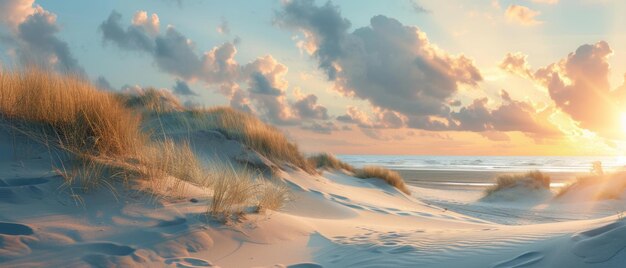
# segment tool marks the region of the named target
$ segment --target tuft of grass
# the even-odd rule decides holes
[[[259,184],[257,208],[257,211],[262,212],[268,210],[273,210],[275,211],[281,209],[287,201],[291,200],[291,192],[289,188],[283,184],[280,184],[263,180]]]
[[[117,94],[117,96],[127,107],[148,112],[160,113],[178,111],[183,110],[182,106],[177,98],[170,93],[166,91],[153,88],[148,88],[129,94]]]
[[[504,175],[497,177],[496,184],[490,187],[485,190],[486,195],[489,195],[500,190],[512,188],[518,186],[522,186],[529,189],[550,189],[550,177],[547,175],[539,171],[532,171],[524,174]]]
[[[396,172],[382,167],[376,166],[366,166],[361,169],[357,169],[355,173],[355,177],[366,179],[367,178],[376,178],[381,179],[390,185],[391,185],[405,193],[410,195],[410,191],[405,184],[404,179]]]
[[[210,165],[210,171],[204,185],[211,189],[212,200],[207,209],[207,214],[222,222],[239,221],[244,214],[248,212],[263,212],[267,210],[278,210],[291,198],[291,193],[288,187],[282,183],[269,181],[263,178],[261,174],[246,168],[237,169],[228,163],[215,162]]]
[[[299,150],[296,144],[288,140],[286,136],[278,129],[263,122],[253,115],[230,108],[226,107],[218,107],[207,109],[199,109],[188,111],[164,113],[159,115],[164,118],[167,117],[174,118],[174,122],[168,122],[168,127],[172,128],[185,129],[189,131],[206,130],[216,130],[223,134],[228,138],[238,141],[244,144],[275,163],[286,163],[291,164],[312,174],[316,172],[314,167],[312,167]]]
[[[88,192],[92,190],[103,186],[109,189],[114,194],[116,193],[115,188],[108,182],[115,178],[123,175],[119,171],[103,162],[91,157],[81,157],[71,162],[69,167],[62,163],[61,167],[56,167],[55,170],[57,174],[64,178],[64,186],[71,189],[71,191],[78,190],[82,192]]]
[[[352,172],[355,172],[355,168],[352,166],[338,159],[334,155],[327,153],[320,153],[322,154],[313,155],[307,159],[310,163],[310,164],[314,166],[318,169],[330,169],[339,170],[341,169]]]
[[[560,189],[556,196],[558,198],[570,192],[583,189],[589,187],[598,187],[593,193],[592,198],[596,200],[619,199],[626,188],[626,172],[607,173],[603,173],[602,175],[595,173],[597,175],[590,175],[579,177],[575,181]]]
[[[141,119],[119,101],[113,94],[100,91],[88,82],[71,76],[62,76],[36,69],[29,69],[23,72],[11,71],[0,71],[0,117],[9,122],[28,122],[43,126],[42,133],[29,133],[35,136],[43,137],[48,142],[68,151],[86,153],[97,155],[112,155],[116,156],[132,154],[141,147],[145,139],[139,128]],[[21,129],[19,130],[28,133],[32,129]],[[12,124],[12,126],[23,126],[23,124]]]
[[[599,175],[587,175],[589,176],[585,176],[577,177],[575,181],[561,188],[559,191],[556,195],[557,198],[562,196],[567,193],[570,192],[575,189],[592,185],[596,183],[597,183],[603,179],[603,176]]]
[[[184,181],[198,184],[204,181],[207,172],[200,161],[192,150],[190,146],[189,142],[176,143],[170,139],[166,139],[161,141],[152,142],[150,146],[146,146],[140,157],[139,162],[145,164],[145,174],[151,178],[157,178],[167,176],[172,176]]]

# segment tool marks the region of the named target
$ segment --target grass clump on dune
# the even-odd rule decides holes
[[[180,111],[184,109],[177,98],[170,93],[166,91],[153,88],[148,88],[146,89],[141,89],[134,92],[129,92],[116,95],[126,106],[135,109],[139,109],[148,112],[161,113],[165,112]]]
[[[590,198],[597,200],[620,199],[626,189],[626,172],[622,171],[621,172],[597,174],[595,175],[590,175],[579,177],[572,183],[560,189],[556,196],[558,198],[562,197],[570,193],[582,192],[588,194]],[[593,191],[586,191],[586,189],[590,189]]]
[[[215,107],[217,108],[199,109],[189,111],[166,113],[161,114],[162,117],[174,117],[176,122],[172,122],[168,127],[175,127],[189,131],[206,130],[216,130],[223,134],[228,138],[238,141],[247,146],[272,161],[278,163],[288,163],[300,168],[310,173],[315,173],[315,169],[312,167],[299,150],[296,144],[288,140],[286,136],[278,129],[263,122],[253,115],[227,107]]]
[[[42,127],[41,133],[29,133],[71,152],[116,156],[134,154],[142,145],[146,138],[141,132],[139,127],[141,118],[133,114],[132,110],[125,107],[113,94],[100,91],[88,82],[74,77],[62,76],[35,69],[29,69],[22,72],[16,72],[4,71],[0,72],[0,117],[14,127],[24,127],[25,123],[36,124]],[[28,132],[33,129],[17,129],[23,132]]]
[[[23,71],[0,71],[0,124],[53,149],[59,149],[70,157],[59,157],[60,163],[53,164],[55,169],[64,179],[71,196],[82,203],[82,199],[74,191],[88,192],[96,188],[105,187],[116,193],[114,183],[121,182],[128,186],[130,181],[139,182],[140,189],[161,196],[184,196],[187,182],[208,188],[213,194],[208,211],[212,214],[226,218],[242,213],[249,204],[256,208],[252,212],[270,209],[279,209],[288,198],[289,189],[277,183],[271,183],[251,172],[216,163],[205,167],[195,154],[187,141],[176,143],[166,137],[152,140],[142,129],[142,120],[137,111],[159,114],[183,112],[176,99],[156,90],[145,90],[133,96],[101,91],[88,82],[75,77],[59,75],[36,69],[28,69]],[[200,115],[208,120],[214,127],[274,160],[284,160],[305,168],[307,163],[295,145],[291,143],[276,129],[264,124],[252,116],[228,109],[219,108],[200,112],[186,112]]]
[[[410,195],[410,192],[405,183],[402,177],[396,172],[382,167],[374,166],[366,166],[361,169],[356,170],[355,175],[356,177],[365,179],[370,178],[376,178],[381,179],[390,185],[391,185],[403,192]]]
[[[338,159],[334,155],[327,153],[323,153],[314,155],[306,159],[316,168],[340,170],[341,169],[352,172],[355,172],[355,168],[352,166]]]
[[[524,174],[506,175],[498,176],[496,180],[496,184],[486,189],[486,195],[490,195],[498,191],[499,191],[516,187],[523,187],[529,189],[550,189],[550,177],[547,175],[539,171],[532,171]]]
[[[51,72],[32,68],[21,71],[0,71],[0,118],[7,127],[53,149],[60,149],[62,153],[68,153],[69,158],[59,156],[61,163],[56,163],[54,169],[65,178],[67,186],[73,189],[81,189],[86,192],[92,189],[102,186],[112,189],[111,183],[119,179],[126,181],[132,178],[142,178],[155,181],[166,176],[175,176],[185,181],[198,176],[190,173],[197,172],[199,163],[186,145],[176,145],[167,141],[150,141],[149,137],[141,130],[141,117],[123,101],[120,95],[99,90],[89,82],[76,77],[55,74]]]
[[[281,184],[268,181],[259,174],[247,169],[237,169],[230,164],[222,163],[213,163],[210,168],[209,176],[205,184],[211,189],[212,198],[206,213],[223,222],[234,221],[238,221],[245,213],[258,212],[269,210],[277,210],[281,208],[285,202],[289,200],[290,192],[288,188]]]

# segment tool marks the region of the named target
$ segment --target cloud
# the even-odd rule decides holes
[[[150,55],[159,69],[176,77],[177,81],[173,89],[178,95],[188,95],[192,93],[185,81],[201,81],[210,86],[218,86],[216,91],[230,98],[230,106],[243,111],[257,113],[261,118],[268,122],[279,125],[299,125],[303,122],[315,127],[313,120],[323,120],[328,118],[326,108],[318,104],[316,95],[309,95],[292,103],[287,98],[285,93],[288,88],[288,81],[284,78],[289,69],[270,55],[259,57],[246,64],[240,65],[235,59],[237,50],[234,43],[227,42],[202,53],[197,52],[194,42],[177,30],[172,26],[168,26],[163,33],[159,32],[159,18],[155,13],[149,18],[146,11],[138,11],[135,15],[132,24],[125,27],[121,25],[121,14],[113,11],[109,16],[100,26],[100,30],[104,43],[113,43],[122,49],[141,52]]]
[[[597,43],[582,45],[575,51],[559,62],[538,70],[535,75],[536,79],[542,82],[548,89],[550,96],[557,106],[572,117],[576,121],[580,122],[581,127],[607,135],[613,135],[620,124],[620,117],[623,109],[620,103],[624,100],[619,98],[619,91],[612,92],[609,80],[610,67],[607,59],[613,53],[607,42],[602,41]]]
[[[310,124],[306,124],[302,126],[302,129],[309,130],[317,133],[324,134],[330,134],[334,131],[338,131],[340,129],[334,123],[329,121],[324,121],[326,122],[313,122]]]
[[[412,8],[415,12],[419,14],[424,13],[431,13],[431,11],[425,8],[416,0],[409,0],[409,2]]]
[[[83,75],[84,71],[72,54],[67,43],[59,39],[56,34],[59,30],[56,20],[56,15],[42,9],[38,9],[35,13],[27,17],[25,21],[18,25],[18,30],[17,34],[21,44],[18,53],[23,62],[30,63],[42,63],[46,66],[51,66],[61,71],[77,73]]]
[[[369,128],[386,129],[390,128],[395,129],[405,127],[406,125],[407,118],[400,113],[393,111],[377,108],[373,109],[371,116],[364,112],[353,106],[349,106],[345,114],[336,117],[337,121],[349,124],[354,124],[362,128]]]
[[[505,16],[510,22],[514,22],[524,26],[530,26],[543,23],[535,18],[541,13],[524,6],[518,5],[513,4],[508,7],[505,12]]]
[[[276,13],[275,21],[278,26],[302,32],[302,39],[297,44],[318,61],[319,68],[325,71],[328,79],[334,83],[334,88],[345,95],[367,100],[372,106],[371,116],[354,107],[349,107],[346,113],[337,117],[336,121],[357,125],[368,136],[382,138],[378,129],[407,127],[433,131],[469,131],[484,132],[493,138],[497,136],[503,140],[503,135],[496,132],[520,131],[537,138],[554,136],[561,133],[548,120],[551,111],[547,109],[536,109],[532,103],[513,100],[505,91],[502,95],[502,104],[492,108],[488,107],[486,99],[478,99],[466,107],[460,107],[463,103],[454,99],[461,86],[476,87],[483,79],[481,73],[472,60],[462,55],[451,55],[430,42],[425,33],[416,27],[404,25],[395,19],[380,15],[371,18],[369,25],[350,32],[351,23],[341,16],[340,9],[329,2],[322,6],[316,6],[312,0],[293,0],[285,3],[282,9]],[[528,67],[523,56],[512,54],[500,66],[506,70],[523,72]]]
[[[499,66],[502,70],[527,78],[532,78],[533,76],[531,69],[527,61],[527,56],[519,52],[514,53],[507,53],[504,59],[500,62]]]
[[[351,25],[349,21],[342,17],[338,7],[334,6],[329,2],[322,6],[315,6],[313,0],[288,1],[277,14],[275,21],[281,27],[300,31],[304,36],[303,46],[318,61],[320,69],[325,71],[329,80],[335,82],[335,89],[346,95],[368,100],[373,106],[413,116],[420,115],[446,115],[449,111],[447,104],[449,98],[456,93],[460,84],[475,86],[482,80],[482,76],[471,60],[463,56],[453,56],[431,44],[425,34],[415,27],[403,25],[397,20],[383,16],[375,16],[370,21],[370,25],[348,32]]]
[[[593,131],[606,137],[614,137],[621,135],[620,124],[620,119],[626,99],[626,87],[623,86],[613,90],[609,82],[610,66],[607,59],[612,55],[612,50],[607,42],[601,41],[594,44],[586,44],[579,46],[576,50],[557,62],[548,65],[533,72],[528,68],[522,73],[515,71],[513,73],[526,77],[547,88],[550,97],[558,108],[567,114],[583,128]]]
[[[206,52],[202,56],[196,53],[194,43],[172,26],[168,26],[164,34],[160,34],[151,27],[158,26],[158,16],[154,13],[150,20],[134,19],[134,23],[124,29],[121,25],[121,14],[113,11],[105,22],[101,24],[99,28],[105,43],[111,42],[123,49],[144,52],[150,54],[158,67],[162,70],[185,80],[201,80],[208,84],[220,84],[235,80],[238,73],[239,66],[234,59],[236,49],[232,43],[225,43]],[[145,11],[139,11],[135,14],[135,18],[143,18]]]
[[[497,131],[486,131],[482,132],[479,132],[480,135],[492,141],[510,141],[510,138],[506,133]]]
[[[370,120],[368,115],[354,106],[348,106],[346,113],[346,114],[338,116],[337,116],[336,120],[341,122],[351,124],[355,124],[361,127],[369,128],[373,127],[373,123]]]
[[[230,28],[228,21],[224,18],[222,18],[220,23],[217,27],[216,30],[218,33],[227,35],[230,34],[231,31]]]
[[[154,42],[151,37],[147,35],[144,28],[133,24],[126,29],[123,29],[120,23],[122,17],[120,13],[113,11],[106,20],[98,27],[103,37],[103,42],[113,42],[121,48],[131,50],[137,50],[151,52],[154,50]]]
[[[145,32],[152,36],[156,36],[159,32],[160,28],[160,21],[158,16],[155,12],[149,17],[147,11],[139,11],[135,13],[131,23],[135,26],[143,28]]]
[[[294,125],[300,122],[289,105],[286,100],[285,91],[288,86],[288,84],[284,77],[288,70],[286,66],[278,62],[271,56],[268,55],[263,57],[258,58],[252,62],[243,67],[243,74],[247,78],[249,97],[256,105],[260,109],[266,120],[275,124],[284,125]]]
[[[304,96],[296,101],[293,106],[298,115],[302,118],[316,119],[325,120],[329,118],[328,113],[326,108],[317,104],[317,100],[318,100],[317,96],[313,94],[308,94],[310,95]]]
[[[115,88],[111,86],[111,85],[107,79],[103,76],[99,76],[94,82],[96,86],[97,87],[101,89],[106,90],[112,91],[116,89]]]
[[[14,29],[23,22],[31,15],[35,13],[39,7],[34,5],[35,0],[4,0],[0,2],[0,22]]]
[[[532,135],[537,138],[546,137],[554,137],[562,133],[547,119],[552,112],[548,109],[537,111],[531,103],[513,100],[506,91],[501,91],[502,104],[494,109],[487,108],[488,98],[475,99],[472,104],[461,108],[458,112],[454,112],[450,115],[455,121],[457,131],[458,130],[480,132],[495,132],[520,131]]]
[[[56,36],[60,29],[57,23],[57,18],[55,14],[48,11],[37,5],[34,5],[34,1],[26,0],[8,0],[6,1],[0,1],[0,22],[9,29],[9,33],[2,40],[13,50],[14,54],[22,65],[26,66],[31,65],[35,65],[45,69],[52,69],[63,72],[73,73],[84,76],[85,74],[84,70],[72,54],[68,44]]]
[[[175,84],[172,89],[175,94],[187,96],[197,96],[197,94],[191,90],[191,89],[186,82],[178,79],[175,82]]]

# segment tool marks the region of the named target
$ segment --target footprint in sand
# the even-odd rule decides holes
[[[32,228],[28,226],[20,224],[14,223],[0,222],[0,234],[7,235],[32,235],[34,232]]]
[[[511,268],[526,267],[532,264],[534,264],[540,261],[544,258],[544,255],[539,252],[527,252],[514,258],[494,265],[493,268]]]
[[[82,260],[95,267],[101,267],[106,264],[112,264],[110,265],[106,265],[107,267],[112,265],[119,266],[117,262],[120,258],[129,258],[133,261],[142,263],[144,259],[134,254],[136,250],[133,248],[128,246],[115,244],[110,242],[95,242],[97,243],[79,244],[75,246],[81,249],[85,249],[90,252],[92,252],[91,254],[87,254],[82,257]]]
[[[172,258],[165,260],[165,264],[170,265],[174,265],[177,267],[182,268],[186,268],[207,267],[211,267],[214,265],[210,262],[202,259],[186,257],[184,258]]]
[[[184,218],[176,218],[174,219],[169,221],[165,220],[164,221],[160,221],[155,227],[162,227],[162,228],[175,226],[184,224],[188,221]]]
[[[90,251],[102,254],[116,256],[127,256],[132,254],[136,251],[134,248],[124,245],[119,245],[114,243],[108,242],[98,242],[96,243],[92,243],[80,245],[81,248],[84,248]]]

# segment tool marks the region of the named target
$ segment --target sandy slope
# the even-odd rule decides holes
[[[300,171],[288,170],[280,175],[293,190],[293,200],[282,211],[248,215],[246,221],[226,226],[212,221],[205,216],[207,200],[203,190],[190,185],[187,198],[154,201],[150,196],[115,185],[116,195],[105,189],[82,196],[78,203],[67,189],[60,188],[61,178],[51,172],[48,154],[37,148],[28,151],[20,150],[17,157],[13,151],[14,141],[0,138],[0,267],[50,266],[105,267],[125,266],[168,267],[206,267],[214,265],[225,267],[277,266],[312,267],[488,267],[623,267],[626,262],[626,221],[616,221],[615,208],[622,205],[621,201],[592,206],[578,202],[543,200],[539,202],[479,202],[480,192],[446,191],[412,187],[413,195],[408,196],[377,180],[360,180],[338,172],[326,172],[321,176],[312,176]],[[236,144],[228,144],[231,155],[242,157]],[[209,143],[205,146],[212,147],[225,143]]]

